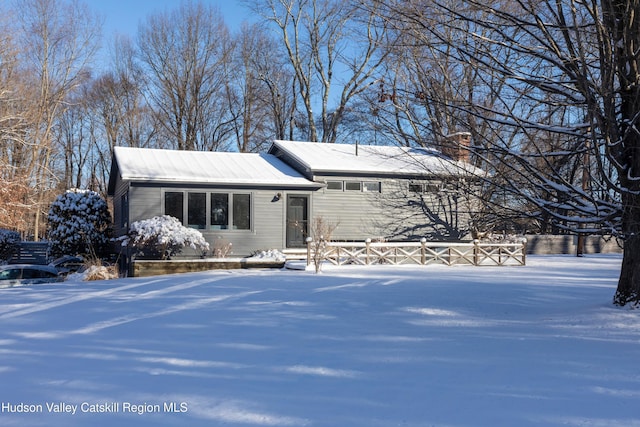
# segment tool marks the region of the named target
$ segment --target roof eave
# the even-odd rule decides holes
[[[265,181],[261,182],[251,181],[235,181],[231,180],[219,181],[209,181],[205,180],[201,181],[183,180],[177,179],[173,180],[169,179],[157,179],[146,177],[125,177],[121,179],[137,184],[161,186],[163,185],[172,186],[181,185],[186,187],[190,186],[233,187],[270,188],[297,189],[301,188],[318,189],[324,185],[312,181],[296,183],[292,182],[272,181]]]

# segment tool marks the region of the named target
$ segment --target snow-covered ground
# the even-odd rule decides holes
[[[611,306],[621,260],[620,256],[555,257],[531,256],[526,267],[327,267],[319,276],[309,271],[222,271],[97,282],[71,282],[0,290],[0,426],[421,426],[640,426],[640,312]]]

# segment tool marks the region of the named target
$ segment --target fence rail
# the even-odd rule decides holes
[[[335,265],[356,265],[389,264],[393,265],[410,264],[427,265],[431,264],[488,266],[521,265],[526,265],[526,239],[515,243],[483,243],[477,240],[470,242],[427,242],[425,238],[419,242],[372,242],[368,240],[364,242],[317,242],[307,239],[307,265],[312,264],[316,256],[316,251],[320,251],[317,255],[323,260]]]

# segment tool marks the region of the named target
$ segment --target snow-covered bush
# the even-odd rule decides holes
[[[203,253],[209,250],[209,246],[199,230],[186,227],[176,218],[166,215],[164,215],[134,222],[131,225],[129,234],[122,241],[122,246],[129,246],[134,249],[136,255],[154,259],[167,259],[180,253],[182,249],[188,246]]]
[[[10,230],[4,229],[0,229],[0,263],[9,260],[13,254],[17,251],[19,244],[21,240],[19,233]]]
[[[268,260],[272,260],[282,262],[286,261],[286,255],[280,251],[276,249],[271,249],[269,250],[265,250],[257,251],[252,254],[250,258],[257,259]]]
[[[48,215],[48,235],[50,256],[55,257],[66,255],[105,256],[109,248],[111,228],[111,220],[106,201],[96,191],[75,189],[58,196],[51,206]]]

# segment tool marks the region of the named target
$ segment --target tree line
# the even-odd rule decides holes
[[[488,2],[472,0],[260,0],[243,2],[253,21],[232,34],[218,9],[198,1],[182,1],[175,9],[148,15],[133,37],[119,37],[109,43],[111,62],[98,66],[100,19],[87,5],[71,0],[23,0],[18,7],[2,4],[0,47],[0,225],[37,238],[42,230],[42,213],[57,192],[79,186],[105,193],[112,147],[119,145],[196,150],[261,151],[272,139],[284,139],[439,147],[452,132],[472,132],[472,162],[488,172],[486,183],[478,188],[484,204],[473,220],[477,229],[613,234],[625,243],[625,254],[617,303],[640,300],[640,133],[638,127],[640,64],[636,50],[640,42],[640,0],[527,0]]]

